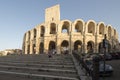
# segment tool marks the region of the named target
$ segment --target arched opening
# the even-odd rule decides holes
[[[108,28],[108,38],[112,38],[111,37],[112,30],[110,26]]]
[[[56,34],[56,24],[55,23],[51,23],[50,26],[50,34]]]
[[[103,53],[103,44],[104,43],[100,42],[98,48],[99,53]]]
[[[104,35],[104,24],[100,24],[99,29],[99,33],[100,35]]]
[[[81,21],[77,21],[76,25],[75,26],[75,32],[78,32],[82,34],[83,30],[83,23]]]
[[[64,40],[61,44],[61,53],[66,54],[69,52],[69,42],[66,40]]]
[[[78,52],[81,52],[82,50],[82,42],[79,40],[78,40],[74,42],[74,50]]]
[[[62,27],[62,33],[68,33],[69,35],[69,29],[70,25],[69,22],[65,21]]]
[[[39,51],[41,54],[44,53],[44,43],[41,42],[39,47]]]
[[[40,53],[44,53],[44,43],[41,42],[39,48]]]
[[[89,41],[88,43],[87,41],[87,52],[89,53],[93,53],[94,51],[94,42],[93,41]]]
[[[27,54],[30,54],[30,45],[26,46],[28,47],[27,50]]]
[[[52,51],[56,49],[56,43],[54,41],[50,41],[49,46],[49,51]]]
[[[33,54],[37,53],[36,52],[36,45],[34,43],[32,49],[33,50]]]
[[[40,36],[43,37],[45,32],[45,27],[43,26],[41,26],[41,31]]]
[[[35,28],[34,30],[34,39],[36,39],[37,34],[37,30]]]
[[[88,33],[90,33],[94,35],[95,31],[95,24],[92,22],[91,21],[88,25]]]
[[[108,52],[111,52],[111,45],[108,41]]]

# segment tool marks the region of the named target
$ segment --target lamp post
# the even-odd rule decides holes
[[[106,50],[108,46],[107,37],[105,33],[103,41],[104,54],[104,74],[105,72],[105,64],[106,56],[105,58],[106,53]]]

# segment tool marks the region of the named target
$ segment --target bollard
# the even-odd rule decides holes
[[[99,80],[99,62],[100,60],[98,56],[94,56],[93,59],[93,69],[92,76],[92,80]]]

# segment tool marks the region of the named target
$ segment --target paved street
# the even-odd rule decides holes
[[[113,69],[114,69],[113,76],[109,77],[102,78],[99,80],[120,80],[120,60],[110,60],[112,61],[108,61],[105,63],[112,65]]]

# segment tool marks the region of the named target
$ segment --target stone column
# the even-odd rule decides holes
[[[86,54],[87,52],[87,43],[85,43],[84,47],[85,45],[85,50],[84,48]]]
[[[36,39],[36,54],[37,54],[41,53],[39,51],[39,46],[40,42],[39,39]]]
[[[44,51],[47,55],[48,52],[49,42],[46,38],[44,41]]]
[[[33,43],[34,42],[30,41],[30,53],[28,54],[33,54]]]
[[[25,50],[24,54],[25,54],[29,53],[27,51],[28,49],[27,42],[25,42]]]
[[[57,47],[56,46],[57,54],[61,54],[61,41],[58,37],[57,39],[57,43],[56,41]]]
[[[98,40],[97,35],[97,31],[95,34],[95,45],[93,46],[95,46],[94,50],[95,48],[94,52],[97,53],[97,44],[98,46],[97,42],[97,38]]]

